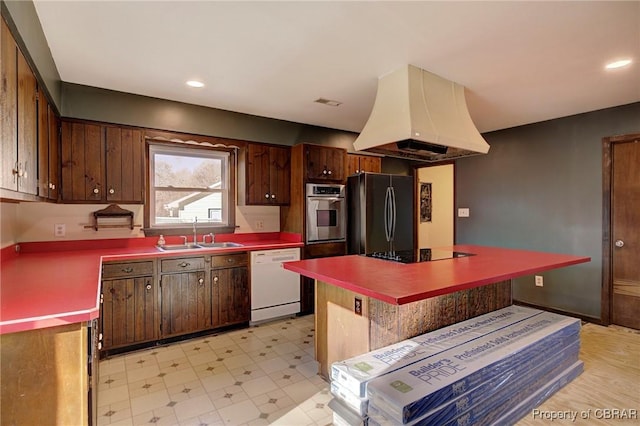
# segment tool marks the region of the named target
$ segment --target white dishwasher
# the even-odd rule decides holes
[[[286,270],[282,266],[282,262],[300,260],[300,248],[290,248],[288,249],[280,249],[257,251],[251,251],[251,322],[257,322],[293,314],[300,312],[300,278],[299,274]]]

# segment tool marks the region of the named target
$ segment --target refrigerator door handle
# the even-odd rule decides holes
[[[385,234],[387,242],[390,242],[391,238],[391,204],[390,206],[391,200],[390,201],[391,193],[391,188],[387,186],[385,197],[384,218]]]
[[[390,241],[392,242],[394,239],[395,234],[397,213],[396,210],[396,204],[395,189],[392,187],[390,187],[391,213]]]

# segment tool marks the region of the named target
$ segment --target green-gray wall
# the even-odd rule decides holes
[[[456,218],[456,242],[516,248],[590,256],[592,262],[542,273],[545,287],[535,287],[533,277],[525,277],[514,280],[513,299],[533,304],[579,314],[600,319],[602,271],[602,137],[640,132],[640,102],[617,107],[490,133],[484,135],[491,147],[488,155],[460,159],[456,163],[456,207],[469,207],[470,218]]]

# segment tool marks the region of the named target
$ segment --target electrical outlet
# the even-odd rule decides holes
[[[54,227],[54,236],[57,237],[64,237],[66,233],[66,225],[64,224],[55,224]]]
[[[470,212],[469,208],[458,208],[458,217],[468,217],[470,216]]]
[[[356,297],[354,300],[354,313],[357,315],[362,315],[362,299]]]
[[[535,285],[539,287],[543,287],[543,276],[537,275],[535,277]]]
[[[255,228],[256,230],[260,230],[264,229],[264,224],[263,220],[256,220],[255,223]]]

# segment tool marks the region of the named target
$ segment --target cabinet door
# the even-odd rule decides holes
[[[346,151],[342,149],[336,148],[325,148],[326,163],[328,171],[327,178],[332,180],[341,181],[346,180]]]
[[[306,147],[306,175],[308,179],[317,179],[321,178],[326,177],[327,173],[326,162],[326,157],[324,154],[324,148],[319,146],[311,145]]]
[[[351,176],[357,174],[361,172],[360,167],[360,157],[359,155],[351,154],[347,154],[347,176]]]
[[[359,156],[359,162],[360,172],[368,172],[381,173],[381,157],[365,156]]]
[[[153,286],[153,278],[149,276],[141,277],[117,279],[103,281],[103,299],[101,316],[103,337],[103,350],[114,348],[158,339],[158,327],[155,320],[155,312],[157,296]]]
[[[57,200],[59,196],[60,178],[60,120],[50,104],[48,110],[48,119],[49,129],[48,133],[49,147],[49,165],[48,169],[49,173],[49,199],[53,200]]]
[[[290,166],[291,154],[289,148],[269,147],[270,169],[270,177],[269,181],[271,202],[272,204],[285,205],[290,203],[290,188],[291,170]]]
[[[175,335],[186,334],[211,328],[211,286],[205,280],[205,275],[203,271],[172,274],[166,274],[161,277],[161,322],[162,338]]]
[[[49,104],[44,95],[44,93],[39,92],[38,95],[37,109],[38,113],[38,195],[45,198],[49,198],[50,181],[49,178],[49,150],[50,146],[49,139]]]
[[[18,191],[30,194],[37,194],[37,119],[36,96],[36,78],[22,54],[18,49],[17,60],[18,84],[18,96],[17,100],[18,116],[17,126],[18,132]]]
[[[212,271],[213,322],[214,327],[246,322],[250,320],[251,313],[249,284],[247,267],[240,267],[236,268],[214,269]]]
[[[0,99],[0,141],[2,153],[0,157],[0,187],[11,190],[17,190],[17,163],[18,159],[17,144],[17,46],[4,19],[0,19]]]
[[[143,190],[144,168],[144,159],[142,134],[141,130],[107,126],[106,131],[106,201],[112,201],[142,203],[144,198]]]
[[[271,194],[270,187],[270,150],[267,145],[257,144],[247,144],[247,148],[246,159],[247,163],[246,178],[246,204],[270,204],[270,198]]]
[[[325,179],[323,180],[341,181],[345,179],[346,167],[346,152],[344,149],[312,145],[308,145],[306,153],[306,173],[307,179],[314,180]]]
[[[98,202],[103,199],[103,193],[104,135],[103,128],[98,125],[64,122],[62,124],[62,200],[67,201],[87,201]]]

